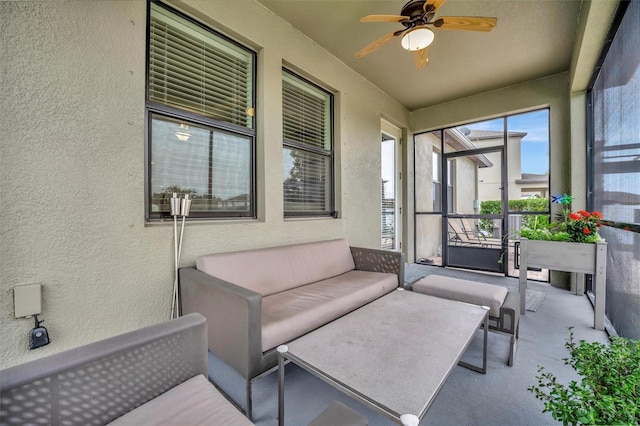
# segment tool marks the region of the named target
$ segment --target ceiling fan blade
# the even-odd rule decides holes
[[[429,9],[428,5],[433,5],[433,12],[437,11],[445,2],[447,0],[428,0],[424,3],[423,8],[426,13]]]
[[[434,21],[433,24],[436,28],[451,30],[463,30],[489,32],[497,25],[497,18],[493,17],[462,17],[450,16],[448,17],[442,17]]]
[[[429,60],[428,62],[427,48],[425,48],[420,50],[414,51],[414,58],[415,64],[417,69],[421,69],[425,68],[428,64]]]
[[[381,47],[395,37],[398,32],[394,31],[369,44],[357,52],[356,51],[355,58],[361,58]]]
[[[360,22],[399,22],[404,21],[409,19],[408,17],[399,15],[369,15],[360,19]]]

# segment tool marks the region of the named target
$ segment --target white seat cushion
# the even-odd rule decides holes
[[[254,425],[234,406],[201,374],[186,381],[113,421],[110,425],[127,425],[136,426],[143,425],[147,426],[156,425],[213,425],[226,426],[230,425],[245,426]]]
[[[414,283],[412,289],[416,292],[447,299],[460,301],[481,306],[487,306],[490,308],[489,315],[493,317],[499,317],[501,308],[504,302],[508,292],[507,288],[501,286],[448,277],[437,275],[429,275]]]
[[[395,274],[354,270],[338,276],[268,296],[262,298],[262,350],[266,351],[279,345],[290,341],[378,298],[398,287],[398,280]]]

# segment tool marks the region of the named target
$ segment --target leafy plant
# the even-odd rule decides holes
[[[523,226],[520,231],[520,236],[533,240],[564,241],[584,243],[596,243],[603,240],[597,232],[601,225],[602,214],[596,211],[592,212],[581,210],[574,212],[571,211],[571,205],[573,198],[569,195],[565,194],[561,195],[559,194],[552,197],[552,202],[561,205],[561,211],[556,215],[557,222],[547,223],[537,217],[534,219],[529,218],[527,222],[523,221]]]
[[[522,227],[526,227],[531,229],[535,229],[539,228],[548,227],[549,223],[549,215],[522,215]]]
[[[564,358],[565,364],[570,365],[582,378],[580,382],[572,381],[566,386],[558,382],[556,376],[543,367],[538,365],[537,386],[531,386],[527,389],[535,394],[536,398],[544,401],[544,412],[550,412],[554,419],[560,421],[565,425],[633,425],[640,424],[640,342],[613,336],[611,344],[605,344],[581,340],[577,344],[574,339],[573,328],[569,327],[569,338],[565,344],[570,353],[570,358]]]
[[[525,212],[544,211],[548,210],[549,198],[528,198],[526,199],[520,199],[508,200],[508,208],[510,212]],[[486,200],[481,202],[480,209],[480,214],[501,214],[501,200]],[[535,228],[535,222],[548,223],[548,215],[529,215],[522,216],[523,226]],[[479,228],[490,233],[493,232],[493,219],[481,219],[479,222]]]
[[[603,240],[598,233],[602,213],[595,211],[590,213],[583,210],[576,212],[571,211],[572,196],[565,194],[552,196],[552,203],[560,204],[561,210],[557,215],[555,222],[549,222],[550,217],[546,214],[535,215],[530,212],[545,211],[549,205],[549,198],[533,198],[513,200],[508,201],[509,212],[529,212],[522,215],[522,227],[519,232],[519,236],[533,240],[578,242],[583,243],[595,243]],[[501,214],[501,200],[487,200],[481,202],[480,214]],[[479,229],[493,234],[493,219],[479,219]]]

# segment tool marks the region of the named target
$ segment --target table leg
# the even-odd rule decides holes
[[[282,345],[277,347],[278,357],[278,426],[284,426],[284,383],[285,375],[284,358],[284,354],[288,351],[288,347],[286,345]]]
[[[487,348],[488,340],[489,314],[489,308],[485,306],[482,307],[487,310],[486,311],[486,312],[484,320],[484,325],[483,348],[483,362],[482,373],[485,374],[487,369]]]
[[[483,356],[482,367],[478,367],[478,366],[461,361],[458,364],[461,366],[486,375],[487,361],[487,350],[488,336],[488,332],[489,306],[481,306],[485,310],[485,314],[483,322]]]

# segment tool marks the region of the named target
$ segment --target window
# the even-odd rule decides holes
[[[448,213],[455,213],[456,200],[454,197],[454,187],[455,165],[455,160],[447,159],[447,199]]]
[[[203,218],[255,217],[255,131],[254,127],[255,83],[255,54],[221,35],[153,1],[150,5],[147,89],[148,148],[147,193],[147,219],[160,219],[170,216],[169,201],[173,193],[188,194],[193,198],[190,217]]]
[[[441,166],[440,153],[434,150],[432,153],[432,163],[433,185],[433,211],[440,211],[442,202],[441,200],[442,186],[440,180],[440,170]]]
[[[328,92],[294,74],[287,70],[283,70],[283,175],[284,217],[305,216],[325,216],[334,215],[333,172],[333,96]]]

